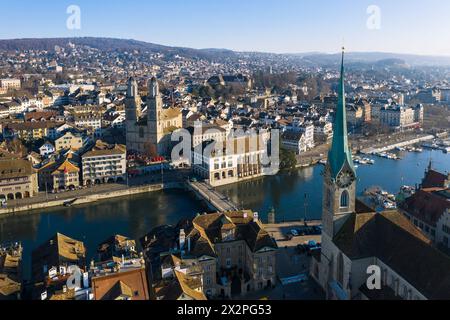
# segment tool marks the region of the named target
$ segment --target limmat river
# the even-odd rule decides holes
[[[88,260],[96,255],[97,245],[112,235],[121,234],[137,240],[158,225],[176,223],[183,218],[190,218],[205,210],[202,204],[187,192],[176,190],[167,190],[133,197],[107,200],[93,204],[66,208],[58,208],[19,214],[12,216],[0,217],[0,243],[16,241],[21,241],[24,247],[23,263],[25,277],[29,276],[31,264],[31,251],[58,232],[84,242],[88,252]],[[262,220],[266,221],[268,212],[274,207],[277,221],[290,220],[299,220],[305,218],[305,198],[307,219],[320,219],[322,202],[322,176],[323,166],[319,165],[313,167],[300,169],[290,172],[284,172],[277,175],[219,188],[218,190],[230,197],[239,206],[258,212]],[[358,192],[362,193],[368,187],[379,186],[391,193],[397,193],[401,185],[414,185],[420,182],[431,157],[435,169],[442,172],[450,171],[450,155],[437,151],[426,151],[422,153],[400,153],[403,159],[398,161],[374,157],[376,161],[375,165],[359,166],[357,170],[358,180]]]

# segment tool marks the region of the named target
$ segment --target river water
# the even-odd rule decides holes
[[[137,240],[158,225],[175,223],[182,218],[189,218],[205,210],[201,203],[185,192],[176,190],[167,190],[128,198],[108,200],[93,204],[67,208],[48,209],[41,212],[24,213],[0,218],[0,242],[21,241],[24,247],[24,266],[25,276],[29,274],[32,250],[58,232],[85,242],[88,252],[88,259],[95,256],[96,246],[111,235],[120,234],[128,236]],[[299,220],[305,218],[305,197],[306,199],[306,219],[320,219],[322,196],[322,177],[323,165],[301,169],[234,185],[219,188],[220,191],[227,195],[238,205],[258,212],[264,222],[267,218],[267,213],[274,206],[277,220]],[[379,186],[392,193],[397,193],[401,185],[413,185],[420,182],[430,159],[433,158],[433,167],[441,172],[450,171],[450,155],[437,151],[426,151],[422,153],[401,153],[403,160],[397,161],[374,157],[376,163],[372,166],[361,166],[357,169],[358,181],[358,192],[362,193],[364,189],[373,186]]]

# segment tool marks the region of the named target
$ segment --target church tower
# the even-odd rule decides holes
[[[129,77],[127,84],[127,90],[125,102],[126,114],[126,118],[127,124],[129,121],[131,125],[135,125],[138,120],[140,116],[140,111],[141,113],[140,107],[141,101],[138,92],[138,86],[136,81],[133,77]]]
[[[338,94],[338,101],[333,128],[333,138],[331,150],[329,151],[327,164],[324,171],[323,192],[323,210],[322,214],[323,228],[324,235],[332,239],[336,234],[349,215],[355,211],[356,189],[356,172],[353,163],[352,154],[348,144],[348,138],[346,112],[345,90],[344,79],[344,50],[342,56],[341,73]]]
[[[160,155],[164,153],[163,146],[161,145],[161,141],[163,138],[164,133],[162,117],[163,111],[163,104],[161,95],[159,89],[159,85],[157,79],[153,76],[148,82],[147,110],[148,116],[147,120],[149,131],[150,148],[153,148],[152,153]]]

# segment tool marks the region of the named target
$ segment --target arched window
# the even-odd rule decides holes
[[[343,208],[347,208],[349,205],[349,194],[347,190],[345,190],[341,195],[340,203],[340,207]]]
[[[337,264],[337,280],[341,285],[343,289],[344,286],[344,262],[342,253],[339,253],[338,257],[336,258],[338,259]]]

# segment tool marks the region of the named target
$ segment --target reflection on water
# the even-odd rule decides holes
[[[88,259],[95,255],[96,247],[99,243],[114,234],[122,234],[137,240],[157,225],[177,223],[181,218],[191,217],[204,210],[200,203],[184,191],[168,191],[151,193],[135,197],[103,201],[95,204],[66,208],[49,209],[41,213],[22,214],[0,218],[0,242],[9,241],[22,241],[24,248],[24,265],[26,274],[29,274],[31,250],[47,240],[58,231],[72,237],[84,241],[88,251]],[[262,219],[266,221],[268,212],[274,206],[277,221],[303,219],[306,211],[306,219],[320,219],[322,203],[322,176],[323,166],[318,166],[282,173],[278,175],[218,188],[226,194],[238,205],[259,212]],[[357,169],[358,179],[358,190],[361,194],[364,189],[377,184],[391,193],[397,192],[402,184],[413,185],[420,182],[431,156],[435,168],[443,172],[450,170],[450,155],[435,151],[420,153],[404,153],[402,162],[377,158],[374,166],[362,166]]]
[[[24,274],[29,275],[31,259],[31,251],[40,244],[47,240],[58,231],[76,239],[84,241],[88,251],[89,258],[95,256],[96,246],[110,236],[116,234],[122,234],[137,240],[158,225],[177,223],[181,218],[192,217],[197,213],[204,211],[203,206],[188,194],[182,191],[172,191],[156,192],[134,197],[103,201],[92,205],[85,205],[77,207],[51,209],[41,213],[34,212],[0,218],[0,242],[21,241],[24,246]]]
[[[317,166],[297,170],[288,173],[284,172],[276,176],[267,177],[263,179],[217,188],[228,196],[238,205],[258,212],[265,222],[268,213],[274,206],[277,221],[290,220],[299,220],[305,218],[305,203],[307,219],[320,219],[322,207],[322,176],[323,166]],[[376,163],[372,166],[361,166],[357,169],[358,181],[358,191],[361,195],[366,188],[376,185],[392,193],[397,193],[402,185],[414,185],[420,182],[431,157],[433,161],[433,167],[442,172],[450,171],[450,155],[437,151],[427,151],[422,153],[401,153],[402,161],[397,161],[374,157]]]

